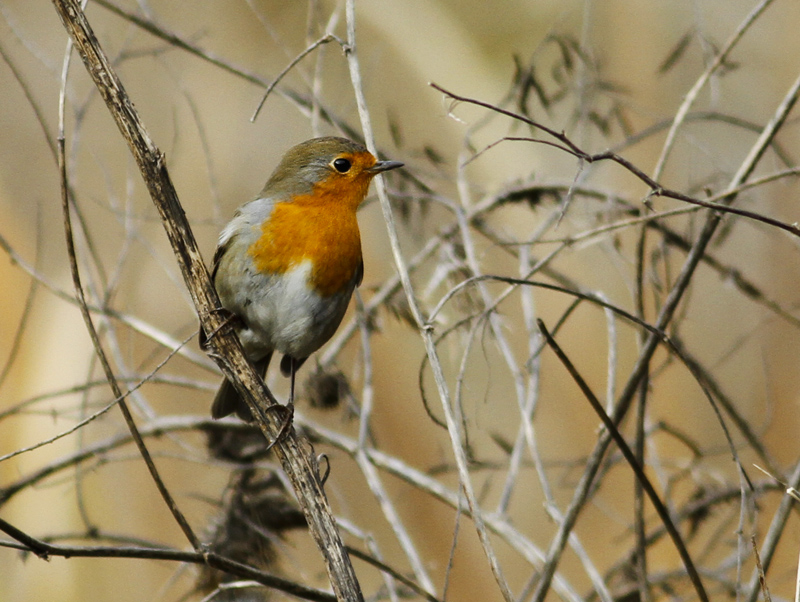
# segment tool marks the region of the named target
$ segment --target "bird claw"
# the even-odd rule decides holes
[[[269,443],[265,451],[269,451],[272,447],[281,441],[286,438],[293,422],[294,412],[294,405],[290,401],[286,406],[276,405],[271,406],[267,409],[270,411],[283,413],[283,419],[278,433],[274,440]]]
[[[231,325],[241,318],[238,315],[230,312],[224,308],[216,308],[210,311],[213,313],[227,314],[220,325],[218,326],[210,333],[201,337],[201,346],[205,349],[208,347],[209,343],[222,329]],[[201,334],[205,331],[201,330]]]

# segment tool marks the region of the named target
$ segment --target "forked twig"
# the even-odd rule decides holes
[[[800,226],[788,223],[751,211],[730,206],[729,200],[735,196],[734,191],[746,178],[738,184],[721,193],[722,203],[706,201],[663,186],[631,162],[613,151],[606,151],[594,154],[588,153],[575,144],[565,133],[556,131],[527,117],[489,103],[454,93],[434,83],[429,83],[431,87],[455,100],[475,105],[494,111],[542,130],[555,138],[558,142],[530,138],[514,137],[506,137],[505,140],[514,141],[525,141],[549,145],[561,150],[587,163],[592,163],[610,160],[620,165],[647,185],[650,189],[649,197],[660,196],[670,198],[723,213],[729,213],[752,219],[783,230],[800,238]]]
[[[477,510],[477,500],[471,483],[465,455],[461,443],[460,427],[450,406],[450,396],[429,324],[424,318],[415,296],[400,248],[391,208],[381,177],[376,179],[376,186],[395,261],[411,312],[416,322],[430,360],[439,396],[443,406],[453,451],[461,480],[480,540],[497,582],[505,599],[511,602],[513,597],[494,553],[481,515]],[[356,51],[355,34],[355,12],[353,0],[347,0],[346,11],[348,34],[348,47],[346,52],[352,81],[367,146],[372,152],[376,152],[367,106],[365,101]]]

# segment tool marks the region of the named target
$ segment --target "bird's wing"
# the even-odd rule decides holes
[[[359,287],[361,284],[363,279],[364,271],[363,257],[359,259],[359,263],[356,269],[356,287]]]

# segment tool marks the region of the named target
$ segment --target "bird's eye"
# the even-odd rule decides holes
[[[346,173],[350,170],[351,166],[351,162],[349,160],[342,158],[337,158],[332,163],[333,167],[340,173]]]

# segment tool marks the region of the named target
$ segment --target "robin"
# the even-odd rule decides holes
[[[280,369],[283,374],[291,377],[290,404],[293,398],[295,373],[308,357],[330,339],[340,324],[354,290],[362,281],[363,265],[356,211],[366,196],[371,181],[375,175],[404,165],[395,161],[379,161],[362,145],[340,137],[322,137],[305,141],[287,151],[257,198],[242,206],[221,233],[213,261],[212,278],[224,309],[232,314],[232,320],[245,352],[260,374],[265,374],[273,352],[283,353]],[[221,418],[234,412],[245,421],[253,420],[249,409],[226,378],[215,397],[211,410],[212,418]]]

